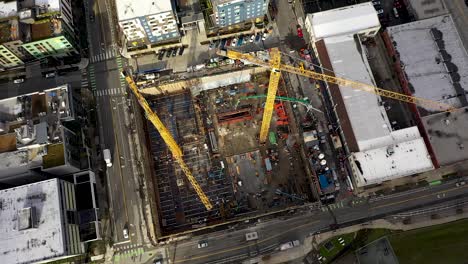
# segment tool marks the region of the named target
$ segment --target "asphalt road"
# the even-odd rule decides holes
[[[66,75],[60,76],[57,75],[55,78],[45,79],[47,78],[42,77],[40,69],[38,69],[35,75],[25,79],[24,83],[18,84],[14,84],[12,81],[10,82],[0,84],[0,100],[3,99],[8,98],[19,95],[27,94],[35,92],[42,91],[46,89],[54,88],[67,83],[76,88],[81,87],[81,72],[77,71],[71,72]]]
[[[131,113],[128,107],[125,82],[121,78],[121,72],[126,63],[125,59],[121,58],[116,47],[112,34],[110,19],[112,15],[106,0],[87,0],[88,11],[94,13],[94,21],[89,20],[91,16],[87,16],[89,45],[90,63],[88,76],[91,87],[95,95],[98,113],[101,149],[111,149],[113,166],[107,169],[107,176],[110,210],[110,219],[112,224],[114,247],[117,251],[141,246],[144,242],[141,226],[141,201],[137,192],[138,185],[134,171],[134,152],[130,129]],[[125,238],[123,232],[126,227],[129,232],[129,238]]]
[[[180,242],[167,246],[171,263],[229,263],[228,261],[236,263],[249,258],[277,250],[280,244],[297,239],[303,242],[304,238],[318,231],[328,231],[334,220],[330,213],[324,208],[300,212],[294,216],[279,218],[265,222],[260,222],[248,227],[237,227],[241,230],[219,232],[204,236],[195,237],[188,241]],[[407,211],[443,203],[455,203],[468,197],[468,186],[456,187],[454,181],[442,185],[424,188],[373,200],[356,200],[345,204],[333,206],[333,212],[340,227],[353,225]],[[245,233],[257,231],[259,237],[257,241],[246,242]],[[205,241],[209,244],[206,248],[198,249],[198,241]]]

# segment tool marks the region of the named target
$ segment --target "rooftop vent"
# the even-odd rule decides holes
[[[35,226],[36,220],[36,211],[34,207],[27,207],[29,208],[24,208],[18,211],[17,224],[20,231],[29,229],[37,227]]]
[[[387,155],[389,156],[393,155],[395,151],[394,150],[393,146],[388,146],[387,149]]]

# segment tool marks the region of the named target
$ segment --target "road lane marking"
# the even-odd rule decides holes
[[[449,192],[460,189],[468,187],[468,185],[465,185],[461,187],[456,187],[449,189],[444,190],[434,193],[432,193],[408,199],[395,202],[387,204],[371,207],[371,209],[374,209],[386,207],[400,204],[405,203],[411,201],[417,200],[422,198],[426,198],[433,195],[437,195],[438,196],[440,194]]]
[[[308,223],[300,225],[285,231],[281,232],[269,237],[255,241],[253,241],[250,243],[245,243],[244,245],[230,248],[229,249],[221,250],[216,252],[198,256],[186,259],[180,260],[176,260],[172,263],[180,263],[198,259],[200,259],[216,255],[233,251],[245,248],[247,248],[256,244],[264,243],[264,242],[268,241],[285,234],[294,230],[296,230],[306,226],[315,224],[321,222],[319,221],[313,221]]]

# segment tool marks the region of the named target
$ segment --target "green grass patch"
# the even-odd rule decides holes
[[[345,234],[334,237],[328,240],[321,244],[321,246],[319,250],[320,255],[324,257],[327,260],[322,263],[330,263],[329,261],[333,260],[342,250],[354,240],[355,234],[356,233],[352,233],[348,234]],[[339,237],[343,239],[345,244],[344,246],[338,241]]]
[[[368,232],[366,240],[362,246],[363,246],[382,237],[390,235],[392,232],[392,231],[387,229],[383,229],[379,228],[381,229],[368,229],[369,232]]]
[[[396,254],[401,264],[410,263],[438,264],[441,263],[449,264],[454,263],[464,263],[468,258],[468,219],[456,222],[398,233],[389,236],[389,239]]]

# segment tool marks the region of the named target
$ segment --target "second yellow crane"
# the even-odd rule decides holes
[[[169,131],[165,126],[160,119],[152,110],[145,99],[138,90],[138,88],[131,76],[125,71],[121,74],[123,74],[130,89],[136,97],[140,105],[143,109],[145,113],[146,117],[154,126],[157,129],[168,148],[186,176],[189,181],[196,192],[199,198],[204,205],[207,210],[211,210],[213,206],[208,198],[186,164],[183,159],[183,153],[178,145]]]
[[[280,71],[283,71],[330,83],[336,84],[343,87],[347,87],[367,92],[408,103],[424,106],[437,111],[452,112],[456,110],[453,106],[435,101],[403,94],[383,89],[367,84],[351,80],[320,73],[304,69],[304,67],[297,67],[281,63],[281,54],[277,48],[270,49],[270,61],[265,61],[260,59],[253,55],[232,50],[223,51],[219,49],[218,54],[236,60],[246,61],[259,66],[266,67],[271,69],[270,82],[269,84],[260,134],[260,143],[265,143],[267,138],[269,127],[270,126],[276,93],[280,77]]]

